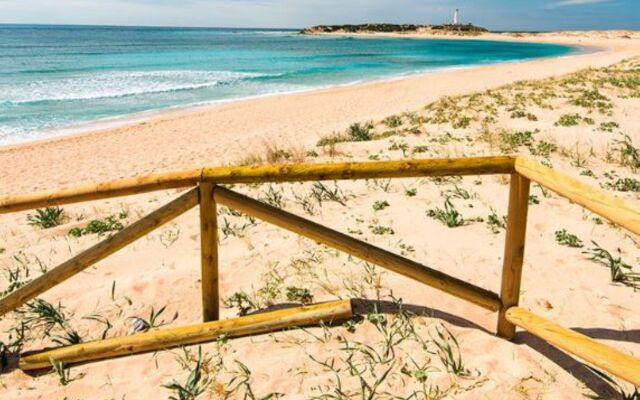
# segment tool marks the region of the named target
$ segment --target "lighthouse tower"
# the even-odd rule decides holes
[[[459,17],[459,9],[456,9],[454,13],[453,21],[453,25],[458,25],[460,24]]]

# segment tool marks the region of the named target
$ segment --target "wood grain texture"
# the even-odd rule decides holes
[[[614,197],[603,190],[590,186],[575,179],[536,162],[523,157],[518,157],[515,164],[516,172],[570,200],[624,228],[640,236],[640,204],[631,204],[623,200]]]
[[[219,282],[218,259],[218,237],[217,214],[217,208],[214,198],[214,185],[207,183],[201,183],[199,187],[200,191],[200,218],[201,240],[201,268],[203,319],[204,322],[214,321],[219,319]]]
[[[0,197],[0,214],[27,210],[57,205],[61,205],[138,194],[161,190],[194,186],[201,179],[202,169],[190,170],[144,176],[94,184],[90,184],[69,188]]]
[[[5,314],[73,276],[147,234],[162,225],[172,220],[198,204],[198,189],[194,188],[159,209],[130,225],[114,235],[104,240],[66,261],[11,293],[0,300],[0,316]]]
[[[515,158],[506,156],[494,157],[456,158],[395,161],[384,161],[314,164],[290,164],[259,166],[208,168],[203,169],[203,181],[221,184],[244,183],[282,182],[295,182],[325,180],[363,179],[388,178],[401,178],[431,176],[469,175],[500,174],[509,174],[513,172]]]
[[[558,325],[526,310],[518,307],[513,307],[506,311],[506,318],[512,323],[526,330],[532,334],[565,351],[580,358],[598,368],[640,387],[640,359],[636,358],[598,342],[584,335]]]
[[[66,366],[78,363],[101,360],[130,355],[165,350],[170,348],[214,341],[222,335],[229,337],[238,337],[265,333],[288,328],[315,325],[321,322],[328,324],[352,318],[353,314],[350,300],[342,300],[322,304],[284,309],[226,320],[209,322],[196,325],[164,329],[128,336],[90,342],[22,355],[19,361],[19,367],[23,370],[33,370],[51,367],[51,360],[61,362]]]
[[[44,207],[144,193],[153,191],[192,186],[203,180],[214,183],[239,183],[284,182],[318,180],[416,177],[429,176],[500,174],[513,173],[515,158],[507,156],[433,159],[402,161],[382,161],[343,163],[311,164],[288,164],[261,166],[202,168],[190,170],[171,172],[85,185],[69,188],[0,197],[0,214],[27,210]]]
[[[501,304],[498,295],[485,289],[478,287],[385,250],[292,214],[252,199],[248,197],[223,188],[216,188],[214,192],[214,198],[219,203],[301,235],[323,244],[408,277],[468,301],[492,311],[497,311]]]
[[[504,252],[500,298],[502,303],[498,318],[497,332],[499,336],[508,339],[514,338],[515,326],[505,319],[505,314],[508,309],[519,304],[520,293],[525,246],[530,184],[528,179],[517,174],[512,174],[511,177],[505,245]]]

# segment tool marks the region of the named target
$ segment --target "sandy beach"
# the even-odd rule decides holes
[[[634,187],[640,162],[621,149],[624,140],[631,147],[640,145],[640,104],[637,72],[640,67],[640,32],[563,32],[519,37],[509,34],[486,34],[477,39],[536,41],[588,47],[590,51],[571,56],[416,75],[391,80],[166,112],[131,124],[0,148],[0,194],[5,195],[197,167],[270,162],[317,162],[524,154],[637,205],[640,200],[640,182]],[[349,353],[360,365],[363,379],[370,383],[390,368],[379,394],[438,399],[575,399],[590,395],[612,398],[632,388],[622,381],[617,388],[573,358],[523,331],[511,343],[494,336],[496,315],[391,272],[385,271],[222,207],[219,211],[222,298],[243,292],[257,309],[288,301],[287,288],[306,288],[315,302],[347,298],[359,298],[365,319],[354,326],[295,330],[202,345],[210,381],[201,399],[241,399],[250,390],[259,398],[308,399],[337,393],[337,386],[357,397],[363,381],[346,366]],[[236,190],[494,291],[499,291],[508,196],[508,176],[326,182],[331,198],[310,184],[239,186]],[[593,254],[599,248],[629,264],[634,272],[640,272],[640,239],[534,184],[532,188],[521,306],[630,354],[640,357],[640,303],[634,281],[611,281],[611,273]],[[157,325],[178,326],[200,321],[200,247],[198,211],[193,210],[43,295],[50,304],[62,304],[67,332],[72,328],[85,340],[128,334],[133,316],[143,318],[165,306]],[[185,350],[173,350],[71,367],[64,383],[57,374],[28,375],[13,367],[0,374],[0,397],[14,399],[86,398],[117,399],[165,398],[172,393],[165,386],[173,380],[184,382],[197,355],[197,345]],[[126,226],[177,196],[178,190],[65,206],[62,224],[45,230],[27,224],[27,212],[0,215],[0,269],[34,277],[106,237],[93,234],[71,237],[68,232],[95,219],[113,218]],[[399,304],[412,314],[408,326],[398,322],[403,338],[393,349],[393,357],[371,368],[363,353],[344,350],[367,345],[383,354],[386,326],[395,326]],[[20,316],[14,313],[0,319],[0,341],[9,342]],[[460,226],[450,227],[438,217],[449,200],[461,214]],[[27,335],[24,351],[53,345],[36,329]],[[438,349],[444,340],[464,362],[454,371]],[[355,124],[366,133],[367,140],[349,140]],[[239,310],[228,299],[222,318],[234,317]],[[2,276],[0,286],[3,291],[10,278]],[[389,325],[381,325],[378,313],[385,315]],[[340,372],[327,368],[332,358]],[[107,324],[89,316],[105,317]]]
[[[252,144],[266,140],[285,146],[310,146],[324,133],[343,130],[354,121],[378,120],[394,114],[417,109],[445,95],[451,96],[483,90],[522,80],[538,79],[564,74],[585,68],[606,66],[638,54],[640,47],[639,39],[623,39],[623,33],[613,34],[586,33],[582,35],[551,36],[516,38],[507,35],[507,40],[535,41],[593,47],[601,50],[586,54],[526,62],[502,64],[449,72],[431,73],[378,82],[196,108],[192,110],[169,111],[145,121],[119,127],[19,145],[0,147],[0,165],[4,166],[0,172],[0,192],[7,193],[45,189],[78,183],[112,179],[175,169],[232,163],[243,155],[245,149]],[[504,39],[503,35],[489,34],[486,39]],[[69,176],[69,165],[73,165],[73,174]]]

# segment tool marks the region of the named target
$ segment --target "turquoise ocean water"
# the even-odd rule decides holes
[[[304,36],[293,30],[164,28],[66,26],[0,25],[0,145],[50,136],[60,129],[82,123],[159,109],[311,89],[428,71],[563,55],[578,51],[570,46],[466,40],[458,41]]]

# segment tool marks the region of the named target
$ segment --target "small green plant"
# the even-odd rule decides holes
[[[393,142],[391,146],[387,150],[394,151],[402,151],[403,155],[403,157],[407,157],[409,148],[409,146],[407,143],[403,142],[397,143],[399,142]]]
[[[448,190],[446,191],[446,195],[452,197],[461,199],[465,200],[469,200],[472,197],[468,190],[465,189],[460,187],[456,184],[455,186],[454,184],[454,189]]]
[[[633,272],[632,266],[623,261],[620,254],[620,249],[618,249],[618,258],[615,257],[607,250],[598,245],[595,241],[591,241],[594,246],[596,246],[583,253],[591,255],[591,260],[592,260],[610,269],[611,281],[621,283],[636,290],[640,288],[640,273]]]
[[[124,225],[112,215],[103,219],[99,219],[91,220],[84,228],[76,227],[69,230],[68,235],[74,237],[79,237],[90,234],[96,234],[101,236],[109,232],[119,231],[124,229]]]
[[[517,109],[512,112],[510,116],[513,119],[525,118],[530,121],[538,121],[538,117],[532,113]]]
[[[343,192],[335,181],[333,189],[329,188],[328,186],[321,182],[315,182],[312,187],[311,192],[311,196],[320,204],[324,201],[333,201],[345,206],[348,198]]]
[[[383,121],[385,125],[386,125],[390,128],[396,128],[402,125],[403,124],[403,120],[401,116],[397,115],[393,115],[388,117]]]
[[[65,214],[63,209],[59,207],[48,207],[44,209],[37,209],[35,214],[28,214],[27,218],[28,224],[33,226],[37,226],[43,229],[46,229],[61,225]]]
[[[417,126],[412,126],[404,129],[404,132],[415,135],[418,135],[422,133],[420,126],[416,125]]]
[[[380,200],[376,201],[375,201],[373,205],[373,210],[375,211],[379,211],[383,210],[388,207],[390,207],[390,204],[385,200],[382,201]]]
[[[361,125],[360,123],[355,123],[350,126],[347,131],[347,134],[351,141],[359,142],[360,141],[369,141],[373,139],[371,132],[373,128],[373,124],[369,122]]]
[[[295,202],[301,206],[306,213],[312,216],[316,214],[315,203],[311,200],[313,200],[311,195],[298,195],[298,194],[294,192],[294,196]]]
[[[630,167],[634,171],[640,168],[640,148],[636,148],[633,143],[631,138],[627,135],[623,135],[623,140],[616,140],[617,147],[617,151],[620,155],[620,161],[621,165]]]
[[[286,288],[286,296],[288,301],[296,302],[303,304],[309,304],[313,302],[313,296],[310,291],[306,288],[300,288],[291,286]]]
[[[557,126],[569,127],[578,125],[582,119],[580,115],[576,113],[577,114],[563,114],[559,119],[554,125]]]
[[[371,232],[375,235],[394,235],[395,231],[390,227],[388,227],[380,225],[370,225],[369,228]]]
[[[243,316],[248,314],[249,312],[257,310],[259,308],[257,302],[253,300],[244,292],[236,292],[224,300],[225,307],[230,308],[238,308],[238,315]]]
[[[49,337],[53,342],[62,345],[71,345],[81,343],[82,341],[81,337],[76,330],[71,327],[63,310],[63,308],[60,304],[56,307],[42,299],[36,299],[27,303],[24,309],[15,310],[16,312],[23,315],[22,322],[30,329],[41,329],[45,336]]]
[[[526,116],[526,112],[523,110],[515,110],[511,113],[510,117],[513,119],[523,118]]]
[[[173,392],[173,395],[168,398],[171,400],[194,400],[204,393],[212,382],[212,378],[206,373],[204,368],[201,348],[199,345],[198,350],[198,357],[195,366],[191,369],[189,374],[185,383],[181,384],[174,380],[168,384],[163,385],[163,387]]]
[[[413,188],[407,188],[409,189],[405,189],[405,195],[408,197],[415,197],[417,194],[417,189]]]
[[[316,145],[319,147],[330,146],[332,146],[338,143],[346,142],[350,139],[343,134],[338,133],[334,133],[329,135],[323,136],[319,139]]]
[[[540,201],[537,195],[530,195],[529,198],[529,205],[539,205],[540,203]]]
[[[562,229],[555,232],[556,243],[557,242],[562,245],[569,247],[576,248],[580,248],[584,247],[583,242],[574,234],[568,233],[566,229]]]
[[[413,366],[406,364],[401,368],[401,373],[405,374],[420,383],[424,383],[427,381],[429,372],[436,371],[438,370],[427,363],[420,365],[411,359]],[[426,398],[431,398],[430,396]]]
[[[541,156],[546,158],[550,157],[551,154],[557,152],[558,148],[556,144],[544,141],[539,141],[535,147],[531,147],[530,150],[533,155]]]
[[[617,180],[604,183],[603,187],[610,189],[622,192],[640,192],[640,181],[634,178],[618,178]]]
[[[609,132],[613,132],[615,128],[616,129],[619,128],[619,124],[617,122],[613,121],[609,121],[607,122],[603,122],[599,125],[599,129],[600,131]]]
[[[444,209],[438,208],[432,209],[427,211],[428,216],[441,222],[450,228],[458,227],[464,225],[465,221],[461,214],[457,211],[455,207],[451,202],[449,198],[446,198],[444,205]]]
[[[242,398],[245,400],[274,400],[284,396],[281,393],[273,392],[263,396],[257,397],[251,385],[251,377],[252,373],[246,365],[239,361],[235,360],[238,369],[232,372],[232,378],[227,386],[231,388],[227,392],[228,396],[237,393],[239,395],[242,390]]]
[[[501,218],[497,215],[496,211],[492,209],[490,214],[487,218],[487,224],[491,231],[495,234],[499,233],[502,230],[506,228],[506,217]]]
[[[401,255],[406,256],[411,253],[413,253],[415,252],[415,248],[411,245],[406,244],[401,241],[400,241],[398,246],[401,250]]]
[[[61,386],[65,386],[69,384],[71,380],[68,367],[66,369],[61,361],[50,360],[53,372],[58,376],[58,381]]]
[[[277,208],[282,208],[284,205],[284,197],[282,189],[278,190],[270,183],[266,191],[263,191],[263,194],[260,200],[265,203]]]
[[[580,172],[581,177],[582,176],[585,176],[595,178],[596,176],[594,172],[590,169],[584,169],[584,170]]]
[[[505,132],[500,132],[500,137],[501,141],[500,150],[506,153],[515,152],[520,146],[528,147],[532,146],[533,142],[533,136],[535,132],[529,131],[518,131],[513,133]]]
[[[458,341],[455,337],[446,327],[436,328],[436,336],[431,336],[432,342],[437,346],[437,354],[443,364],[448,372],[461,377],[469,377],[472,375],[470,370],[466,368],[462,358]]]
[[[425,145],[419,145],[413,147],[412,152],[414,154],[424,153],[428,151],[429,149],[429,147]]]
[[[0,290],[0,299],[18,289],[26,284],[32,280],[28,278],[29,274],[29,271],[18,267],[14,269],[7,267],[5,270],[6,280],[8,284],[4,290]]]
[[[471,118],[463,115],[458,115],[452,122],[452,127],[455,129],[464,129],[469,127],[471,123]]]

